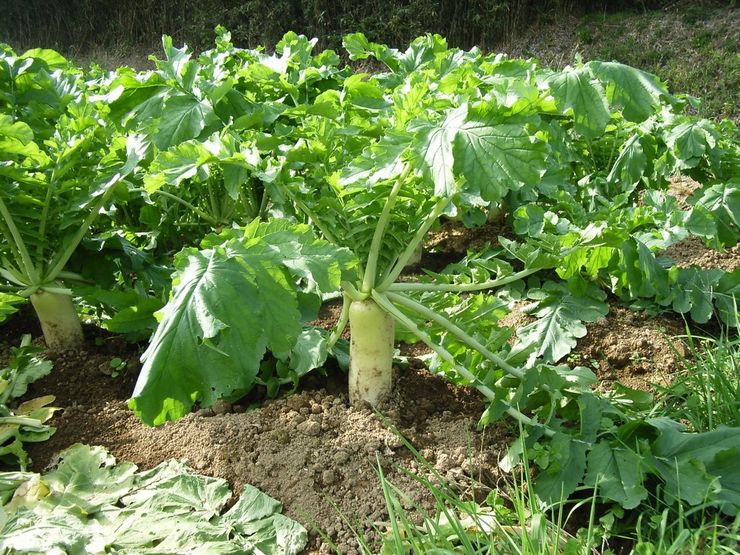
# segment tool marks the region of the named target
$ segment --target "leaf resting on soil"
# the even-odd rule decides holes
[[[14,491],[13,497],[0,510],[0,553],[79,553],[120,552],[144,554],[187,553],[220,554],[267,553],[286,555],[300,552],[306,545],[307,532],[301,525],[281,514],[282,504],[247,484],[240,499],[226,512],[221,513],[232,495],[225,480],[195,474],[181,461],[167,460],[148,472],[137,472],[137,467],[130,463],[115,464],[115,460],[104,448],[76,444],[61,453],[61,461],[57,468],[44,476],[30,473],[0,473],[0,491],[6,501]]]

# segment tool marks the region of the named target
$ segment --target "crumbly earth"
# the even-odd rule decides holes
[[[733,271],[740,266],[740,244],[720,251],[709,248],[702,241],[695,237],[691,237],[671,246],[660,254],[669,258],[678,266],[686,268],[687,267],[696,266],[704,268],[720,268],[726,271]]]
[[[409,493],[411,503],[433,512],[434,502],[402,469],[428,474],[400,438],[404,437],[447,480],[466,496],[473,493],[470,477],[477,479],[476,493],[483,494],[499,480],[497,462],[510,440],[505,427],[478,432],[475,426],[485,407],[477,392],[453,387],[428,373],[416,362],[397,370],[395,395],[382,409],[383,417],[366,407],[348,407],[345,375],[337,368],[308,378],[298,393],[260,403],[256,395],[237,405],[219,404],[210,409],[197,411],[177,422],[154,428],[143,425],[125,405],[137,378],[140,350],[93,328],[86,328],[88,341],[80,350],[47,355],[54,364],[53,373],[32,385],[27,395],[54,394],[60,410],[52,422],[58,431],[49,441],[28,446],[37,471],[54,464],[58,452],[76,442],[103,445],[119,460],[132,461],[145,470],[168,458],[186,459],[197,472],[228,479],[237,493],[248,482],[282,502],[286,513],[310,528],[319,527],[341,553],[359,553],[350,524],[363,532],[368,540],[377,542],[388,518],[376,469],[381,468],[387,479]],[[25,331],[34,333],[38,345],[42,343],[31,316],[25,312],[1,326],[0,365],[7,360],[9,349]],[[313,532],[307,553],[331,553],[330,544]],[[115,378],[110,376],[110,360],[116,356],[126,362],[126,372]]]

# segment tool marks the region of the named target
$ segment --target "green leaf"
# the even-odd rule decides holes
[[[27,391],[28,385],[49,374],[52,368],[52,363],[41,356],[37,356],[40,349],[24,343],[20,347],[12,349],[12,356],[7,367],[0,371],[0,405],[23,396]],[[30,340],[30,336],[26,336],[26,341]]]
[[[515,123],[499,122],[493,112],[485,113],[471,111],[457,129],[454,141],[454,170],[466,178],[466,187],[480,193],[485,200],[498,203],[510,190],[516,190],[525,185],[537,183],[545,172],[546,149],[543,142],[535,140],[524,123]]]
[[[25,298],[10,294],[1,292],[0,293],[0,324],[12,314],[18,311],[16,305],[27,302]]]
[[[69,62],[59,53],[52,49],[38,48],[28,50],[19,57],[22,59],[27,59],[31,58],[41,60],[50,68],[63,68],[69,66]]]
[[[135,465],[128,463],[116,466],[114,458],[101,447],[85,448],[78,443],[60,454],[61,461],[56,469],[47,474],[44,479],[54,498],[54,505],[61,508],[78,511],[84,516],[98,511],[105,505],[113,504],[131,488],[134,482]]]
[[[516,209],[514,213],[515,219],[513,223],[514,231],[519,235],[526,235],[532,237],[537,237],[542,234],[545,228],[545,212],[543,208],[535,204],[527,204]]]
[[[156,146],[161,150],[165,150],[182,142],[199,137],[206,127],[212,124],[217,119],[210,104],[206,100],[202,100],[190,95],[175,95],[166,99],[162,108],[160,123],[154,139]]]
[[[163,310],[163,318],[142,358],[144,364],[130,403],[131,408],[147,423],[157,424],[184,416],[196,401],[207,407],[220,398],[244,394],[251,387],[266,349],[270,347],[283,354],[289,351],[301,330],[298,302],[286,275],[273,260],[222,249],[200,251],[189,249],[176,256],[177,277],[173,290],[173,298]]]
[[[740,267],[731,272],[726,272],[717,284],[714,290],[714,301],[721,320],[725,324],[736,328],[740,328]]]
[[[573,68],[568,67],[562,71],[551,75],[547,80],[559,110],[564,113],[572,111],[576,131],[588,139],[594,139],[602,135],[610,118],[610,114],[605,93],[600,84],[594,80],[592,73],[587,67]]]
[[[634,134],[625,142],[619,155],[607,177],[607,181],[611,184],[616,184],[620,185],[620,191],[624,192],[627,191],[641,180],[648,166],[648,157],[644,150],[638,134]]]
[[[718,229],[715,217],[708,209],[701,205],[695,205],[691,210],[687,212],[684,221],[686,229],[690,234],[698,236],[708,240],[718,237]]]
[[[143,332],[148,336],[157,325],[157,321],[154,314],[163,307],[163,303],[159,298],[137,297],[136,304],[123,309],[119,311],[112,317],[101,322],[103,328],[114,333],[129,334],[140,334]]]
[[[129,405],[146,423],[155,424],[185,416],[196,401],[208,407],[220,398],[230,398],[243,395],[254,385],[264,353],[269,349],[277,358],[288,359],[292,355],[302,372],[307,372],[308,358],[293,350],[303,333],[299,296],[309,293],[319,297],[321,293],[337,290],[344,276],[354,263],[348,252],[316,239],[306,227],[275,220],[269,223],[256,221],[245,229],[242,236],[232,237],[233,231],[226,232],[223,237],[211,236],[204,241],[205,250],[185,249],[176,258],[176,273],[172,298],[164,309],[161,322],[142,358],[144,364]]]
[[[297,340],[290,354],[290,367],[299,377],[304,375],[311,370],[320,366],[324,363],[327,357],[327,344],[322,335],[322,331],[315,328],[303,330]]]
[[[677,275],[677,282],[674,287],[673,309],[677,312],[682,313],[690,312],[693,321],[702,324],[710,320],[714,312],[713,308],[714,290],[718,281],[725,273],[717,268],[708,270],[693,267],[691,268],[680,268]]]
[[[618,503],[625,509],[634,509],[647,497],[648,492],[643,485],[644,477],[644,460],[639,454],[624,447],[614,447],[604,442],[600,442],[592,447],[587,458],[588,469],[584,481],[587,486],[598,488],[599,496]]]
[[[184,142],[169,150],[160,153],[151,164],[144,181],[147,192],[152,193],[166,184],[177,186],[184,180],[193,177],[200,167],[216,159],[211,152],[206,149],[202,143],[190,141]]]
[[[380,44],[368,41],[364,34],[360,33],[352,33],[344,36],[342,42],[349,55],[351,60],[361,60],[366,59],[372,56],[384,63],[392,70],[396,71],[401,67],[398,58],[400,53],[396,50]]]
[[[640,123],[645,120],[656,112],[663,99],[672,99],[665,87],[655,76],[635,68],[615,62],[608,62],[590,61],[587,65],[604,85],[610,104],[615,107],[621,107],[623,115],[627,120]]]
[[[710,470],[713,475],[720,477],[721,490],[717,494],[718,503],[723,507],[726,513],[733,516],[737,516],[740,505],[740,473],[737,468],[738,454],[738,448],[730,448],[717,452],[717,453],[708,469]]]
[[[110,118],[123,126],[136,129],[144,127],[152,120],[160,117],[163,103],[169,89],[160,75],[156,73],[145,74],[144,76],[129,73],[119,68],[119,76],[113,84],[113,91],[109,96]]]
[[[18,487],[27,482],[36,476],[36,474],[31,472],[2,472],[0,475],[0,505],[5,505],[13,496]]]
[[[538,497],[547,503],[556,503],[567,499],[575,490],[582,480],[586,467],[586,457],[587,443],[572,438],[562,433],[557,433],[550,441],[548,445],[550,455],[547,467],[538,473],[534,485],[534,489]]]
[[[620,405],[628,408],[633,411],[648,410],[655,405],[655,397],[649,392],[631,388],[617,382],[609,393],[607,394],[607,398],[613,403],[618,406]]]
[[[567,286],[548,281],[543,288],[529,292],[531,298],[538,298],[537,302],[525,308],[524,312],[537,317],[536,321],[521,327],[517,331],[517,346],[523,348],[536,345],[533,357],[543,357],[544,361],[554,363],[566,356],[576,346],[576,339],[586,336],[586,329],[582,322],[592,322],[604,317],[608,311],[608,307],[604,301],[606,295],[594,286],[589,286],[585,291],[571,292]]]
[[[708,120],[691,120],[671,128],[665,135],[664,139],[666,143],[680,162],[677,169],[695,168],[700,162],[717,143],[718,133]]]
[[[650,298],[655,297],[659,304],[670,302],[672,295],[668,271],[659,264],[654,255],[646,245],[637,239],[630,238],[623,244],[621,249],[624,262],[624,275],[622,283],[633,298],[646,297]]]
[[[10,145],[10,141],[16,142],[22,145],[26,145],[34,140],[34,134],[32,128],[26,123],[22,121],[15,121],[10,115],[4,114],[0,114],[0,152],[6,148],[6,144]]]
[[[25,554],[40,553],[72,553],[76,554],[106,552],[163,554],[168,553],[199,553],[216,555],[254,553],[297,554],[303,550],[307,541],[307,532],[301,525],[282,515],[280,503],[246,484],[242,496],[230,510],[223,512],[232,495],[226,480],[196,474],[183,463],[169,460],[146,472],[136,473],[136,467],[128,463],[117,464],[102,448],[78,445],[63,451],[60,468],[44,476],[28,473],[0,473],[0,498],[5,502],[15,493],[15,498],[3,507],[0,519],[0,552]],[[58,489],[59,479],[71,478],[63,490]],[[106,490],[106,503],[102,504],[99,489]],[[106,475],[116,484],[104,483]],[[83,475],[90,472],[88,481]]]
[[[25,401],[14,408],[10,408],[11,402],[27,393],[28,385],[49,373],[53,365],[36,354],[41,350],[30,345],[30,335],[25,335],[19,348],[11,348],[12,355],[7,367],[0,370],[0,461],[11,467],[17,465],[24,471],[30,462],[23,443],[45,441],[55,432],[55,428],[45,424],[53,415],[57,408],[47,406],[54,401],[54,396],[39,397]]]
[[[738,241],[740,234],[740,178],[734,178],[725,183],[717,183],[699,191],[692,199],[693,205],[703,207],[712,213],[716,220],[718,238],[721,244],[727,246],[734,246]]]
[[[425,122],[417,124],[412,130],[414,132],[413,147],[418,158],[417,162],[421,167],[426,178],[432,183],[434,195],[441,197],[453,195],[457,189],[453,172],[454,161],[452,145],[458,129],[463,123],[466,113],[466,108],[451,111],[441,123],[435,124]]]
[[[252,486],[246,484],[239,500],[221,519],[222,524],[234,529],[239,533],[249,535],[248,544],[253,550],[265,553],[269,552],[281,555],[300,552],[307,542],[307,534],[305,529],[297,523],[280,514],[282,506],[277,501],[269,497]]]
[[[579,394],[577,401],[579,407],[581,431],[580,436],[581,440],[588,443],[592,443],[596,441],[598,433],[601,427],[602,409],[602,400],[590,392]],[[584,387],[588,387],[587,383]],[[568,373],[571,373],[570,368]]]
[[[730,458],[736,461],[740,458],[740,428],[732,428],[721,425],[716,430],[700,433],[685,433],[675,426],[666,426],[652,419],[647,422],[658,427],[660,434],[652,445],[653,463],[657,473],[665,482],[667,495],[672,499],[681,499],[694,506],[706,501],[720,506],[722,510],[731,515],[737,514],[738,505],[734,503],[727,503],[725,499],[740,500],[740,469],[737,464],[731,465],[727,463]]]

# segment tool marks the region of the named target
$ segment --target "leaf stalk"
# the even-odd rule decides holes
[[[412,170],[412,166],[408,165],[396,181],[387,198],[374,232],[366,264],[361,290],[367,294],[374,288],[376,279],[377,265],[379,259],[382,242],[392,210],[395,205],[398,195],[405,180]]]
[[[457,372],[487,398],[491,401],[505,401],[498,399],[494,391],[484,384],[471,372],[455,361],[454,356],[443,347],[434,342],[428,334],[420,329],[415,323],[392,304],[386,295],[373,290],[372,296],[376,303],[384,309],[409,331],[415,335],[447,363],[454,367]],[[544,435],[551,437],[555,436],[555,431],[527,416],[517,409],[509,405],[505,412],[515,419],[523,424],[535,427],[542,427]]]

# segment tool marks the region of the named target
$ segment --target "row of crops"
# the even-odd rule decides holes
[[[630,510],[648,498],[648,483],[662,482],[661,494],[669,503],[708,504],[732,516],[740,504],[737,470],[728,465],[740,455],[740,429],[723,427],[699,434],[670,419],[646,419],[640,411],[645,396],[624,387],[611,394],[597,394],[592,370],[562,364],[590,323],[608,314],[608,298],[641,309],[678,312],[697,325],[714,320],[727,330],[737,330],[740,271],[677,266],[661,252],[690,236],[717,250],[736,246],[740,232],[740,152],[735,124],[692,117],[697,99],[670,93],[656,77],[618,63],[592,61],[554,72],[531,61],[450,48],[439,36],[420,37],[405,52],[370,42],[361,33],[345,37],[344,46],[351,60],[372,60],[384,69],[372,74],[355,72],[334,51],[313,52],[314,41],[288,32],[272,53],[236,48],[221,28],[214,48],[197,56],[164,37],[164,56],[153,70],[82,71],[54,51],[38,49],[19,54],[3,46],[0,68],[0,320],[31,299],[51,349],[69,349],[83,341],[80,314],[112,332],[148,342],[141,374],[128,405],[147,424],[160,424],[222,399],[236,400],[259,384],[272,396],[332,358],[349,369],[350,400],[376,405],[389,395],[395,341],[422,342],[432,350],[428,368],[456,383],[475,387],[490,401],[480,426],[508,417],[518,424],[519,435],[503,464],[513,468],[526,453],[537,453],[536,495],[549,503],[566,498],[580,487],[596,488],[602,500]],[[474,251],[442,271],[407,272],[426,236],[444,218],[472,228],[498,219],[507,230],[494,246]],[[324,300],[342,298],[341,317],[333,331],[311,326]],[[685,202],[666,193],[672,176],[689,175],[699,186]],[[517,330],[498,324],[516,303],[524,302],[533,322]],[[349,321],[352,345],[340,338]]]

